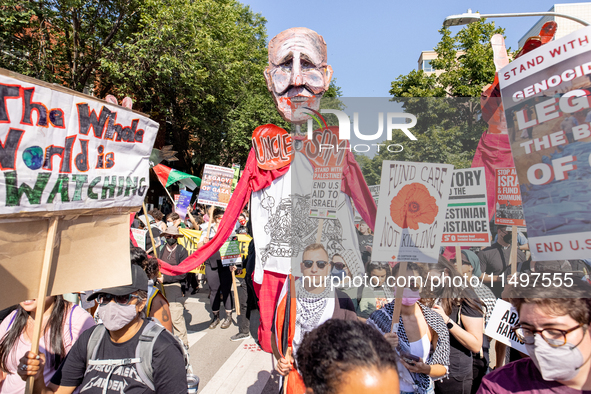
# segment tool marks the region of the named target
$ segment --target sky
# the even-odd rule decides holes
[[[464,13],[470,8],[474,12],[489,13],[539,12],[548,10],[556,3],[544,0],[498,0],[494,2],[425,0],[419,1],[387,1],[379,0],[364,2],[349,0],[304,0],[294,1],[272,0],[242,0],[243,4],[249,5],[254,12],[262,14],[267,20],[267,33],[269,39],[284,30],[293,27],[306,27],[316,31],[324,37],[328,48],[328,63],[332,66],[337,83],[342,89],[343,97],[387,97],[391,84],[397,77],[417,68],[417,64],[421,51],[433,49],[441,38],[440,30],[445,16]],[[506,46],[517,50],[519,40],[541,17],[492,18],[496,25],[505,28]],[[461,27],[452,27],[452,34],[457,33]]]

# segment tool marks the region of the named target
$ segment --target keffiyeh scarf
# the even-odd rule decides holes
[[[328,284],[323,292],[318,294],[314,294],[307,291],[304,287],[301,279],[295,281],[296,295],[297,300],[296,305],[296,323],[301,327],[302,335],[307,332],[311,331],[316,328],[323,314],[328,303],[328,298],[334,298],[334,292]]]

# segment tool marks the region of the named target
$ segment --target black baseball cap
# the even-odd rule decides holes
[[[92,300],[98,297],[99,294],[109,294],[119,296],[130,294],[135,292],[139,290],[148,291],[148,278],[144,270],[138,265],[133,264],[131,265],[132,279],[132,284],[125,286],[121,286],[96,290],[93,294],[89,296],[87,300]]]

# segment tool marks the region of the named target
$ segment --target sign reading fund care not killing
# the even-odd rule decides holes
[[[372,256],[373,261],[406,261],[432,263],[437,262],[442,235],[453,169],[454,165],[389,161],[383,161],[381,183]]]
[[[511,136],[511,148],[517,173],[527,227],[529,246],[534,260],[587,259],[591,245],[591,182],[591,163],[589,159],[591,151],[591,107],[589,99],[591,88],[591,27],[584,27],[566,36],[546,44],[520,57],[499,71],[501,93],[507,120],[512,120],[512,127],[508,128]]]
[[[443,232],[442,244],[446,245],[490,246],[491,242],[488,221],[488,212],[485,173],[483,166],[478,168],[456,169],[453,173]]]
[[[137,207],[142,205],[149,183],[149,158],[158,129],[158,124],[146,117],[125,108],[109,104],[75,92],[60,88],[51,88],[41,82],[37,85],[7,76],[7,72],[0,70],[0,215],[6,215],[27,212],[39,212],[122,207]]]

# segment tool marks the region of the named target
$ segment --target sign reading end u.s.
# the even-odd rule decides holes
[[[70,90],[23,77],[24,79],[0,69],[0,215],[18,214],[24,212],[43,212],[141,206],[149,184],[149,159],[158,129],[157,123],[138,113]]]

